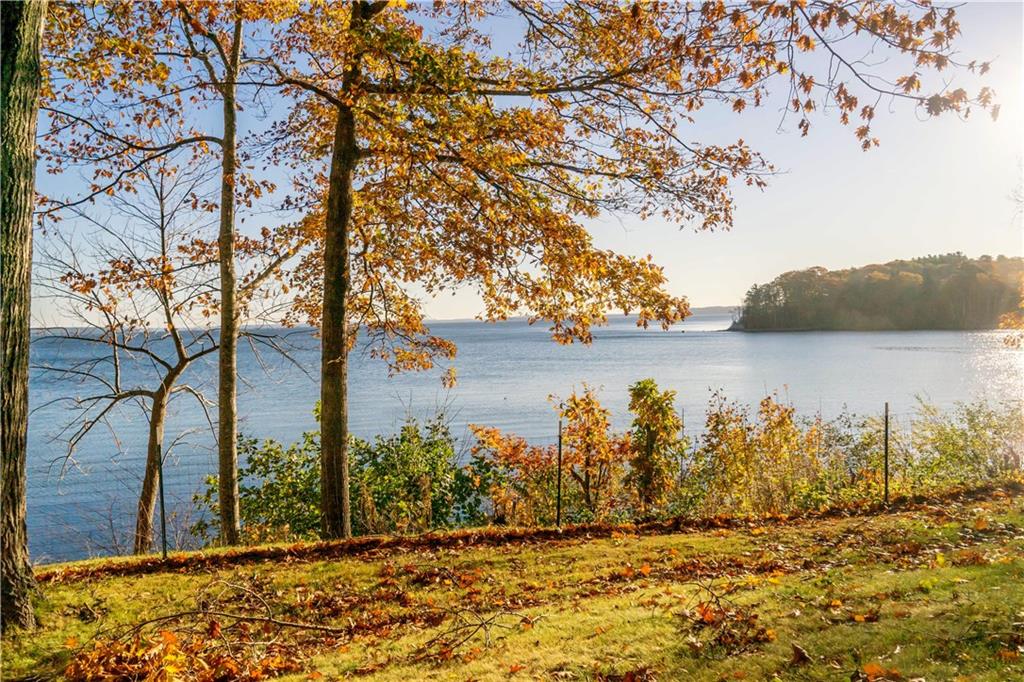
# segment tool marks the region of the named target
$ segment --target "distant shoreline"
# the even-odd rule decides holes
[[[714,314],[723,314],[730,313],[740,307],[736,305],[727,306],[708,306],[691,308],[691,318],[693,313]],[[427,325],[436,324],[487,322],[476,318],[439,318],[423,320]],[[309,325],[297,325],[293,327],[287,327],[277,324],[251,324],[250,328],[302,330],[317,329]],[[32,326],[30,331],[35,332],[66,329],[70,330],[85,329],[90,327],[64,325],[55,325],[51,326]],[[527,315],[509,317],[505,322],[521,321],[525,322],[529,319]],[[608,313],[609,322],[617,317],[622,317],[620,310]],[[217,327],[209,327],[211,331],[218,329]],[[206,327],[197,329],[206,330]],[[685,321],[676,324],[683,324]]]
[[[735,324],[721,331],[753,334],[772,333],[793,333],[826,332],[848,333],[850,332],[883,333],[915,332],[924,331],[967,332],[1002,331],[999,327],[962,328],[938,327],[923,327],[899,329],[887,328],[781,328],[747,329]]]

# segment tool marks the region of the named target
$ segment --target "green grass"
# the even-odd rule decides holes
[[[847,680],[864,670],[866,679],[898,678],[1004,680],[1024,675],[1024,508],[1018,496],[928,506],[884,515],[801,521],[736,530],[644,536],[617,533],[614,537],[479,547],[386,550],[326,561],[258,561],[222,568],[44,583],[38,604],[42,629],[3,640],[3,678],[60,673],[73,656],[147,619],[188,610],[211,610],[347,629],[342,634],[250,624],[247,633],[227,617],[216,617],[222,632],[212,637],[209,615],[192,615],[141,629],[146,647],[168,629],[181,639],[206,638],[208,650],[242,658],[275,655],[298,662],[302,669],[286,673],[294,679],[356,675],[372,680],[645,679]],[[460,615],[467,622],[490,619],[492,625],[454,647]],[[715,614],[713,625],[698,625],[702,602]],[[794,644],[811,659],[794,663]]]

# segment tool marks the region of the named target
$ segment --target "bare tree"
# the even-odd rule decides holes
[[[217,261],[195,245],[214,222],[192,223],[201,213],[193,210],[212,175],[207,167],[191,165],[179,170],[165,162],[144,168],[138,196],[113,196],[105,205],[110,207],[111,217],[99,219],[95,210],[74,209],[83,229],[76,240],[57,233],[40,260],[44,286],[60,300],[66,314],[77,320],[80,326],[50,329],[47,340],[89,346],[96,350],[62,364],[41,367],[88,390],[82,395],[64,398],[72,407],[73,418],[58,434],[66,444],[69,462],[80,442],[100,424],[110,425],[109,417],[121,406],[134,406],[144,413],[148,422],[145,471],[141,483],[133,544],[136,553],[149,551],[161,466],[166,453],[165,428],[169,405],[179,395],[191,396],[206,410],[209,404],[198,387],[182,381],[187,367],[218,350],[219,342],[206,323],[216,299]]]
[[[76,448],[97,426],[106,425],[116,436],[117,424],[111,417],[125,406],[141,410],[148,422],[145,470],[141,481],[134,539],[135,553],[148,551],[152,541],[154,513],[162,465],[171,448],[189,434],[176,434],[169,443],[165,437],[168,408],[178,396],[192,397],[201,407],[213,434],[217,433],[207,408],[215,405],[203,395],[204,386],[185,382],[186,369],[221,348],[222,338],[213,325],[223,304],[219,289],[220,241],[210,199],[220,188],[218,169],[182,151],[140,167],[140,180],[132,190],[115,192],[98,204],[68,207],[79,223],[73,240],[66,229],[55,232],[40,260],[41,284],[57,300],[67,318],[77,320],[77,325],[51,328],[44,342],[73,343],[96,351],[62,364],[40,367],[88,390],[82,394],[59,399],[72,405],[72,417],[56,436],[66,444],[65,463],[73,462]],[[272,285],[291,252],[272,230],[265,229],[258,238],[237,235],[234,246],[241,266],[236,306],[242,319],[262,318],[276,310]],[[287,355],[287,341],[254,329],[242,334],[254,348],[265,347]],[[257,302],[270,304],[254,309]]]

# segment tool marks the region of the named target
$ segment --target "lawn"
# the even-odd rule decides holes
[[[786,520],[734,521],[671,532],[671,526],[596,528],[539,535],[497,531],[347,545],[329,544],[178,556],[168,569],[155,561],[92,562],[41,568],[40,630],[3,640],[4,679],[34,676],[144,675],[163,668],[166,679],[326,679],[357,676],[368,680],[513,680],[517,679],[648,680],[851,680],[1024,680],[1024,497],[1017,485],[965,497],[899,505],[889,511]]]

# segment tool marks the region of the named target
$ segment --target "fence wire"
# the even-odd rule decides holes
[[[33,562],[44,563],[132,553],[145,453],[137,450],[113,451],[107,459],[94,459],[87,465],[68,464],[52,444],[47,451],[51,456],[39,456],[28,466],[28,528]],[[217,472],[216,454],[210,445],[178,444],[165,456],[165,516],[168,550],[198,549],[200,542],[189,530],[207,514],[193,499],[205,491],[208,477]],[[909,457],[913,456],[913,429],[924,418],[920,410],[890,410],[888,416],[888,458],[890,478],[890,495],[904,493],[913,482],[900,478]],[[705,434],[702,415],[686,414],[683,433],[696,448]],[[881,405],[876,414],[858,416],[850,421],[851,428],[875,428],[884,434],[885,410]],[[558,421],[553,417],[547,430],[550,435],[529,438],[530,445],[558,450]],[[469,432],[457,433],[457,462],[462,465],[468,461],[471,444]],[[161,549],[159,506],[158,501],[153,523],[152,552]],[[801,418],[807,423],[817,415],[804,413]],[[933,416],[939,421],[949,414],[945,411]],[[562,486],[569,486],[566,473]],[[1015,402],[1024,410],[1024,400]],[[681,462],[681,476],[687,465]],[[826,420],[832,424],[842,419]]]

